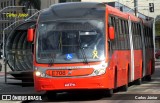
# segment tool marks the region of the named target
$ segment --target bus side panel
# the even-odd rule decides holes
[[[134,61],[135,65],[135,69],[134,73],[135,71],[134,80],[141,78],[142,72],[142,67],[141,69],[142,61],[142,51],[140,50],[134,50],[134,59],[135,63]]]
[[[114,71],[114,75],[113,73],[115,80],[115,88],[118,87],[128,84],[128,79],[131,77],[129,76],[130,72],[128,75],[128,67],[130,63],[130,52],[129,50],[126,50],[122,51],[114,51],[114,52],[111,59],[110,63],[115,70]]]

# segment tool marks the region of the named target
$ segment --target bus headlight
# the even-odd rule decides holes
[[[37,77],[46,77],[46,74],[39,71],[36,71],[35,74]]]
[[[99,74],[99,70],[95,70],[94,72],[97,76]]]
[[[101,75],[105,73],[106,71],[107,66],[108,68],[108,63],[102,62],[101,64],[94,68],[94,70],[93,74],[96,75]]]
[[[37,71],[35,73],[36,76],[40,76],[41,74],[41,72]]]
[[[41,73],[41,77],[46,77],[46,74],[45,73]]]
[[[105,73],[106,71],[106,69],[104,68],[98,68],[100,69],[95,69],[94,72],[95,75],[101,75]]]

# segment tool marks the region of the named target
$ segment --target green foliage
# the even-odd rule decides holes
[[[159,36],[160,36],[160,22],[157,21],[155,25],[155,30],[156,34],[154,35]]]

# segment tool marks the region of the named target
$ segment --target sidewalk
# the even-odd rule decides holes
[[[0,59],[0,63],[2,64],[2,70],[0,72],[0,76],[4,76],[5,72],[4,74],[5,71],[3,59]],[[8,66],[7,64],[7,72],[11,71],[11,70]]]

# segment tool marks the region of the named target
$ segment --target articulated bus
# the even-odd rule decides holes
[[[151,80],[151,75],[153,74],[154,70],[153,33],[152,35],[152,22],[137,17],[131,14],[122,12],[117,9],[102,3],[76,2],[78,3],[65,3],[53,5],[46,9],[41,12],[38,18],[36,27],[34,29],[33,27],[28,29],[28,33],[27,40],[34,43],[33,57],[34,73],[34,87],[36,91],[46,91],[48,97],[53,98],[60,91],[83,90],[101,90],[106,91],[105,93],[111,96],[113,93],[113,89],[120,87],[126,91],[128,87],[128,83],[133,82],[137,84],[141,84],[143,77],[146,80]]]

